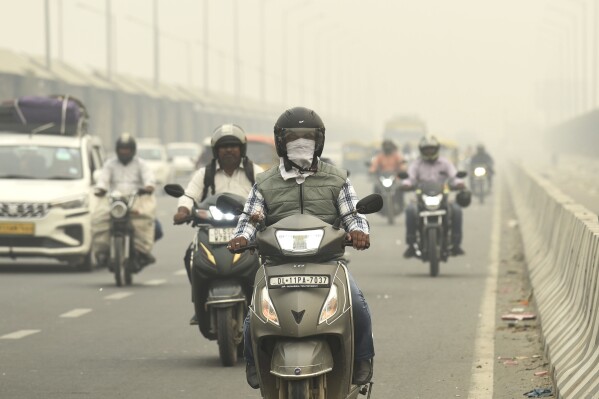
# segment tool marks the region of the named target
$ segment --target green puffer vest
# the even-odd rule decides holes
[[[347,172],[332,165],[318,161],[318,170],[314,175],[308,176],[302,184],[297,184],[295,179],[283,180],[277,165],[262,173],[257,175],[256,180],[257,188],[264,198],[267,211],[266,222],[267,227],[286,217],[294,214],[303,213],[315,216],[330,224],[334,223],[339,214],[337,207],[338,196],[347,178]]]

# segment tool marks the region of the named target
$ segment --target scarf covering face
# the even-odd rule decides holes
[[[303,168],[309,168],[312,164],[313,156],[314,158],[315,141],[307,139],[298,139],[286,144],[288,159]],[[306,172],[308,171],[301,172],[295,167],[288,171],[285,170],[283,157],[281,159],[279,169],[284,180],[295,178],[298,184],[302,184],[305,180],[306,177],[312,175],[314,172]]]

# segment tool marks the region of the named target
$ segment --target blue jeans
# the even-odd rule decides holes
[[[355,357],[354,361],[370,359],[374,357],[374,346],[372,332],[371,316],[368,305],[360,289],[359,289],[352,276],[348,272],[352,302],[352,311],[354,322],[354,333]],[[244,356],[247,363],[254,364],[254,360],[253,351],[251,343],[250,324],[250,314],[249,312],[244,321]]]
[[[415,244],[416,238],[416,232],[418,225],[418,214],[417,205],[414,203],[410,203],[406,208],[406,242],[409,246]],[[450,203],[452,218],[451,222],[452,238],[452,244],[455,248],[460,247],[462,239],[462,208],[454,202]]]

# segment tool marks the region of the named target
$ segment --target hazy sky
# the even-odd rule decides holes
[[[161,79],[165,82],[204,88],[204,52],[203,46],[204,2],[208,1],[208,62],[209,90],[235,93],[234,5],[238,3],[238,21],[241,97],[260,100],[261,53],[265,53],[265,100],[282,108],[300,104],[315,108],[325,118],[351,118],[373,127],[372,132],[380,134],[385,119],[395,114],[412,113],[421,115],[436,134],[451,136],[465,130],[486,133],[502,133],[506,125],[528,118],[533,124],[543,118],[538,109],[538,82],[559,71],[542,65],[547,58],[540,58],[544,53],[556,58],[558,46],[569,44],[560,37],[569,33],[576,40],[577,2],[586,0],[380,0],[367,1],[337,0],[287,1],[269,0],[159,0]],[[152,0],[112,0],[115,72],[153,79]],[[105,0],[62,0],[62,51],[64,60],[80,67],[104,70],[106,66]],[[0,29],[0,46],[34,54],[44,54],[44,0],[1,0],[5,13]],[[55,58],[59,53],[59,0],[51,0],[52,52]],[[286,101],[284,105],[282,85],[286,62]],[[263,23],[265,41],[260,40]],[[261,19],[262,6],[265,18]]]

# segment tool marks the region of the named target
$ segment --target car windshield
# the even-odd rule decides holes
[[[61,180],[74,180],[83,178],[81,155],[79,148],[74,148],[50,146],[0,146],[0,178],[9,179],[38,179]]]
[[[152,161],[161,160],[162,158],[162,151],[158,148],[138,148],[137,153],[138,156],[143,159]]]
[[[265,165],[271,165],[275,163],[278,158],[276,154],[276,151],[273,146],[267,143],[257,142],[248,142],[247,147],[247,155],[249,159],[258,164]]]
[[[197,158],[199,154],[196,148],[171,148],[167,150],[168,154],[170,158],[172,158],[180,156],[186,157]]]

